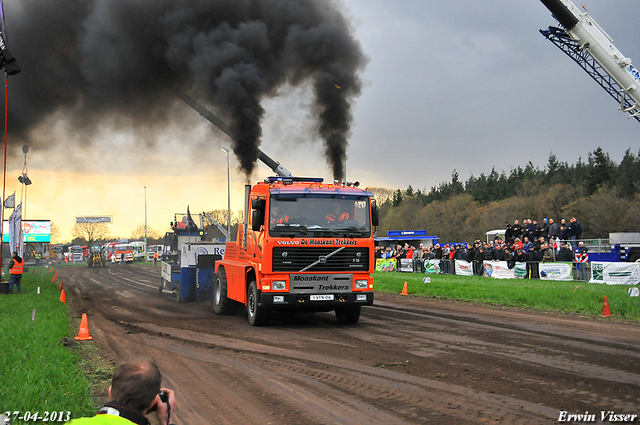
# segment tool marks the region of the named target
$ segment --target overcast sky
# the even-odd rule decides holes
[[[347,178],[369,186],[427,189],[449,179],[454,168],[464,182],[471,174],[489,173],[494,165],[499,173],[530,162],[543,169],[551,152],[570,165],[600,146],[618,163],[627,148],[638,154],[640,123],[617,111],[618,104],[567,56],[538,33],[556,22],[540,0],[494,0],[490,2],[403,0],[345,0],[342,6],[369,61],[361,77],[364,84],[362,95],[355,100],[353,130],[347,152]],[[59,144],[46,151],[31,150],[28,157],[29,174],[35,183],[29,187],[28,218],[50,218],[68,232],[76,215],[113,215],[115,234],[127,237],[133,228],[144,222],[144,185],[147,189],[149,225],[164,231],[175,212],[199,211],[226,207],[226,155],[219,149],[230,145],[223,133],[210,134],[209,124],[195,114],[193,131],[167,134],[165,141],[152,150],[131,140],[132,135],[114,132],[111,127],[96,136],[95,146],[79,148],[69,143],[63,129],[52,123],[51,131],[58,132]],[[331,173],[322,154],[322,143],[314,133],[309,104],[310,90],[282,88],[278,98],[263,102],[267,112],[263,127],[262,149],[297,175],[317,175],[329,180]],[[638,34],[639,0],[583,0],[592,17],[609,33],[619,51],[640,64],[640,38]],[[231,156],[232,209],[240,209],[244,177],[235,171],[238,162]],[[7,194],[21,189],[14,177],[22,169],[24,157],[17,155],[8,164]],[[254,182],[273,174],[261,164],[253,177]],[[11,5],[19,0],[5,0],[9,36],[11,32]],[[14,152],[23,145],[14,141]]]
[[[573,163],[600,145],[618,163],[628,147],[638,154],[640,123],[617,111],[618,104],[576,64],[537,31],[557,23],[539,0],[496,0],[489,2],[348,0],[347,5],[356,22],[358,38],[372,60],[363,76],[368,85],[356,106],[356,125],[349,153],[351,176],[360,170],[366,170],[367,180],[382,178],[385,184],[394,187],[428,188],[450,178],[454,168],[465,181],[471,174],[490,173],[492,165],[507,172],[530,161],[543,169],[551,151],[562,161]],[[618,50],[640,64],[640,38],[637,33],[640,2],[634,0],[583,0],[593,19],[610,34]]]

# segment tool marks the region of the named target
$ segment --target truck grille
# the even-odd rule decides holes
[[[273,249],[273,272],[296,272],[301,270],[320,259],[325,257],[335,251],[336,247],[311,248],[291,247],[277,247]],[[307,270],[309,272],[315,272],[336,271],[351,272],[368,271],[369,263],[369,250],[366,248],[345,248],[339,252],[325,259]]]

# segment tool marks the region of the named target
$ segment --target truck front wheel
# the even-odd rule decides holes
[[[354,324],[358,322],[360,316],[361,310],[361,305],[353,305],[341,308],[335,310],[336,318],[340,324]]]
[[[252,281],[248,289],[247,300],[247,313],[248,319],[250,324],[254,326],[259,326],[264,324],[268,321],[269,315],[269,310],[265,307],[260,305],[259,300],[259,295],[256,282]]]
[[[212,295],[214,313],[221,315],[229,315],[234,313],[234,301],[227,297],[227,281],[225,269],[221,266],[216,273],[216,274],[213,286],[213,297]]]

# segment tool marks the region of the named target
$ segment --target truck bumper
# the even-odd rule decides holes
[[[342,307],[350,305],[373,305],[374,292],[362,292],[344,293],[328,294],[333,296],[333,300],[325,301],[311,301],[311,294],[295,294],[271,293],[260,293],[260,304],[274,310],[297,310],[320,311],[330,311]]]

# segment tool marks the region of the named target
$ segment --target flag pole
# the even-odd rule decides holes
[[[4,204],[6,189],[6,177],[7,155],[7,151],[8,109],[8,76],[5,71],[5,115],[4,144],[4,154],[3,177],[2,204],[1,212],[0,217],[1,215],[2,231],[2,240],[0,243],[0,270],[2,269],[4,262],[3,258],[4,236]]]
[[[2,229],[0,232],[1,236],[0,237],[0,271],[3,271],[4,261],[3,257],[4,237],[4,205],[6,189],[6,176],[7,154],[7,142],[8,120],[8,74],[5,70],[5,112],[4,145],[4,152],[3,175],[2,204],[1,213],[0,212],[1,222],[0,226]],[[0,0],[1,28],[4,37],[6,35],[5,30],[5,25],[3,0]],[[6,36],[5,38],[5,42],[7,42]]]

